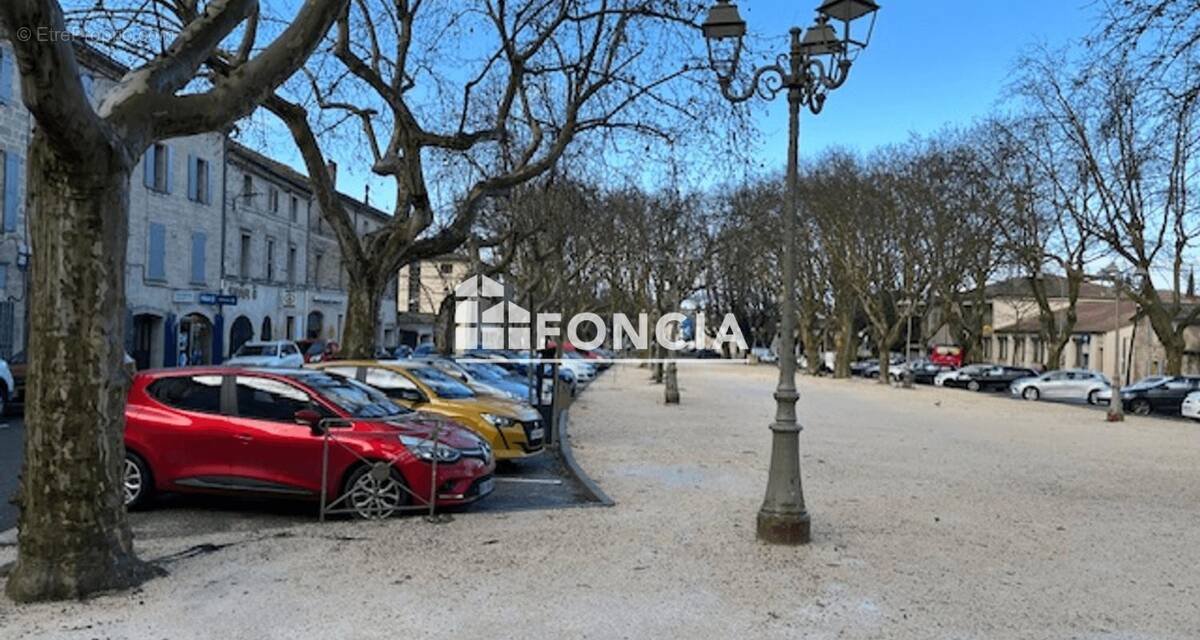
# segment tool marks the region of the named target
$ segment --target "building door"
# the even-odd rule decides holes
[[[260,340],[267,341],[272,340],[272,323],[271,318],[268,316],[263,319],[261,325],[260,336]]]
[[[133,316],[133,339],[131,356],[134,360],[138,370],[148,369],[152,366],[154,346],[159,342],[154,339],[163,320],[158,316],[151,314],[138,314]]]
[[[203,315],[196,313],[185,315],[179,322],[178,340],[179,352],[178,359],[180,366],[189,366],[206,365],[212,363],[212,347],[213,331],[211,322]]]
[[[230,355],[235,354],[242,345],[254,339],[252,322],[244,315],[237,317],[231,325],[230,336]]]
[[[323,314],[319,311],[313,311],[308,314],[306,326],[306,337],[309,339],[317,339],[322,336],[323,324]]]

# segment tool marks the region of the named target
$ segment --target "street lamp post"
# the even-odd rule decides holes
[[[1107,415],[1107,422],[1124,422],[1123,398],[1121,396],[1121,388],[1120,309],[1119,305],[1120,299],[1120,288],[1122,272],[1113,264],[1106,271],[1112,282],[1114,297],[1114,326],[1113,330],[1114,342],[1114,350],[1115,374],[1111,388],[1111,393]]]
[[[810,540],[810,519],[804,503],[800,471],[798,435],[801,429],[796,417],[797,392],[795,382],[796,363],[795,342],[796,217],[798,213],[798,168],[799,116],[802,105],[815,114],[821,111],[828,92],[844,85],[855,56],[868,44],[878,6],[873,0],[828,0],[820,5],[816,22],[802,35],[801,28],[791,28],[789,53],[778,56],[775,63],[754,70],[743,90],[733,89],[746,28],[734,4],[728,0],[718,0],[711,8],[703,26],[711,67],[716,72],[723,96],[736,104],[757,96],[769,100],[786,91],[789,109],[789,139],[786,182],[787,198],[784,214],[784,239],[780,374],[775,395],[776,407],[768,483],[765,498],[757,517],[757,536],[761,541],[777,544],[804,544]],[[870,17],[867,37],[858,40],[851,36],[851,24]],[[843,28],[840,37],[831,22],[840,23]]]

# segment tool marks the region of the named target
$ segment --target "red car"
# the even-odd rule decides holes
[[[383,518],[410,506],[427,505],[432,486],[437,486],[437,506],[463,505],[479,499],[492,492],[495,463],[489,444],[461,426],[401,407],[376,390],[359,382],[311,370],[265,370],[229,367],[200,367],[139,372],[129,392],[126,413],[124,483],[126,504],[131,507],[145,505],[156,491],[267,495],[318,500],[321,490],[325,432],[329,432],[326,501],[364,518]],[[431,475],[436,456],[436,479]]]

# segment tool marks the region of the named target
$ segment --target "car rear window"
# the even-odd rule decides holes
[[[214,375],[197,375],[193,376],[176,376],[159,379],[151,383],[147,388],[149,395],[162,403],[177,409],[207,413],[220,413],[221,409],[220,404],[222,377]]]

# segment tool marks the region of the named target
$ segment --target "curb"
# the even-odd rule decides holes
[[[561,458],[567,470],[599,506],[610,507],[615,506],[616,502],[605,493],[583,470],[574,458],[567,435],[568,411],[564,408],[559,414],[556,424],[556,431],[555,436]]]

